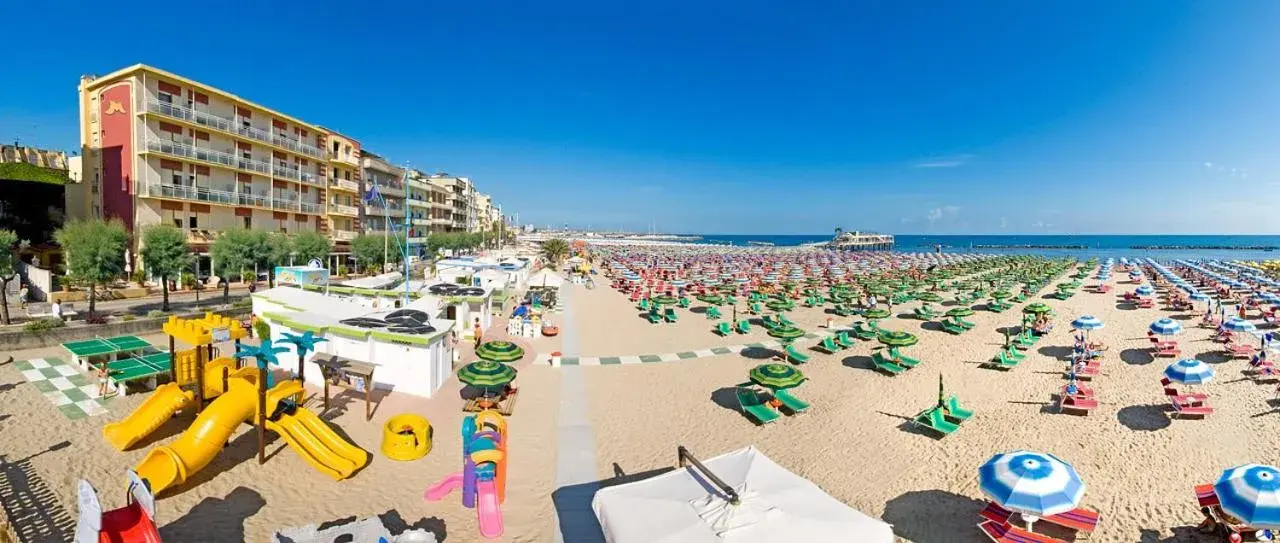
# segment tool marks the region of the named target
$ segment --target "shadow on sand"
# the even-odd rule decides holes
[[[230,541],[245,541],[244,521],[266,506],[266,501],[257,491],[241,486],[234,489],[223,498],[207,498],[201,501],[185,515],[161,527],[159,531],[165,540],[180,541],[194,541],[207,540],[211,532],[216,532],[219,539]]]
[[[30,461],[44,452],[56,451],[70,446],[70,441],[63,441],[31,456],[12,461],[0,455],[0,505],[6,513],[13,530],[21,542],[52,543],[72,540],[77,519],[60,505],[59,501],[44,479],[36,472]]]
[[[1134,365],[1147,365],[1153,363],[1155,359],[1149,348],[1129,348],[1120,352],[1120,359],[1127,364]]]
[[[918,543],[950,543],[961,540],[960,534],[975,534],[970,540],[979,541],[978,533],[974,528],[978,512],[985,507],[984,501],[941,490],[924,490],[907,492],[886,502],[883,520],[893,525],[895,534],[902,538]]]
[[[1120,423],[1127,428],[1138,431],[1157,431],[1171,426],[1171,421],[1164,408],[1160,405],[1134,405],[1121,408],[1117,413],[1117,418]]]

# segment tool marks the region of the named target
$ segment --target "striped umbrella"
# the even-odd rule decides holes
[[[1071,324],[1074,329],[1089,330],[1099,329],[1104,327],[1104,323],[1099,319],[1091,315],[1083,315],[1074,320]]]
[[[1138,295],[1145,296],[1149,295],[1154,294],[1154,290],[1151,286],[1147,285],[1143,285],[1138,287],[1135,291]]]
[[[1255,328],[1254,324],[1247,320],[1237,317],[1233,317],[1222,322],[1221,327],[1224,329],[1235,332],[1246,332],[1253,331]]]
[[[457,375],[460,381],[468,385],[481,388],[490,388],[503,386],[514,380],[516,376],[516,371],[512,366],[489,360],[480,360],[466,365],[457,371]]]
[[[522,348],[512,342],[495,340],[486,342],[480,345],[475,352],[476,356],[482,359],[497,362],[512,362],[522,359],[525,353]]]
[[[877,338],[879,342],[887,346],[894,347],[906,347],[914,345],[918,343],[918,337],[907,332],[899,331],[885,331],[878,334]]]
[[[801,384],[806,380],[801,371],[789,365],[772,363],[757,366],[749,371],[749,377],[751,381],[762,386],[776,390],[792,388]]]
[[[1159,335],[1172,336],[1182,331],[1182,326],[1179,322],[1169,318],[1163,318],[1154,322],[1149,326],[1149,330]]]
[[[806,334],[803,330],[793,326],[779,326],[771,329],[767,332],[770,336],[781,339],[785,341],[791,341],[802,337]]]
[[[956,307],[947,311],[946,315],[953,318],[957,317],[961,317],[970,316],[974,314],[973,309],[966,307]]]
[[[1005,508],[1022,513],[1029,524],[1040,518],[1073,510],[1082,499],[1086,487],[1077,473],[1070,465],[1053,455],[1022,450],[995,455],[979,468],[979,484],[983,493]]]
[[[891,317],[891,313],[887,308],[877,307],[865,311],[863,316],[869,319],[882,319]]]
[[[1166,367],[1163,374],[1170,380],[1184,384],[1201,384],[1209,382],[1215,373],[1212,367],[1202,361],[1192,358],[1180,360]]]
[[[1214,485],[1214,490],[1218,497],[1224,511],[1241,520],[1243,524],[1257,528],[1274,529],[1280,528],[1280,470],[1272,466],[1255,464],[1248,464],[1225,470]]]
[[[1052,312],[1052,308],[1045,304],[1040,302],[1035,302],[1024,307],[1023,313],[1028,314],[1043,314]]]

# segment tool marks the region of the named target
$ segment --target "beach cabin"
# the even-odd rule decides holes
[[[281,342],[284,333],[300,334],[309,331],[326,339],[316,345],[316,352],[307,356],[305,375],[308,383],[323,386],[321,369],[312,360],[318,355],[329,354],[374,365],[374,387],[426,397],[432,397],[451,375],[454,355],[447,339],[449,330],[454,329],[455,321],[438,317],[442,312],[440,301],[431,296],[423,296],[398,309],[370,309],[355,298],[344,299],[309,290],[290,287],[276,287],[252,295],[253,313],[270,326],[272,342]],[[278,357],[279,368],[293,372],[297,369],[297,354],[285,353]]]
[[[439,318],[456,323],[459,338],[474,339],[473,325],[478,320],[482,330],[487,330],[492,322],[492,315],[493,291],[482,287],[469,287],[443,282],[426,287],[424,301],[439,307]]]

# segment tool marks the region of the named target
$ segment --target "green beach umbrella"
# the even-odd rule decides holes
[[[994,299],[1001,300],[1011,297],[1012,295],[1010,292],[1001,290],[990,293],[990,297]]]
[[[792,388],[801,384],[806,380],[801,371],[792,366],[784,364],[771,363],[757,366],[749,371],[749,377],[752,382],[764,387],[777,390]]]
[[[498,362],[487,360],[481,360],[466,365],[457,371],[457,375],[460,381],[468,385],[480,388],[491,388],[504,386],[515,379],[517,372],[513,367]]]
[[[916,295],[916,297],[919,300],[927,302],[941,302],[942,298],[934,292],[924,292]]]
[[[914,345],[918,343],[918,337],[907,332],[899,331],[885,331],[878,334],[877,338],[879,342],[887,346],[894,347],[906,347]]]
[[[974,314],[974,312],[971,308],[965,307],[956,307],[947,311],[946,315],[950,317],[959,317],[970,316]]]
[[[869,319],[881,319],[890,317],[891,313],[887,308],[877,307],[868,310],[864,312],[864,316]]]
[[[805,331],[793,326],[779,326],[769,330],[767,333],[771,336],[786,341],[791,341],[799,338],[805,336]]]
[[[679,299],[672,296],[666,295],[659,295],[652,298],[650,300],[661,305],[669,305],[677,303]]]
[[[774,299],[766,303],[766,307],[772,310],[781,311],[789,310],[794,308],[794,304],[788,300],[778,300]]]
[[[716,295],[706,294],[704,295],[699,295],[697,299],[705,303],[716,305],[718,305],[724,302],[723,297]]]
[[[1023,312],[1029,314],[1043,314],[1052,312],[1052,308],[1041,302],[1035,302],[1024,307]]]
[[[512,342],[495,340],[486,342],[480,345],[475,351],[476,356],[482,359],[497,362],[512,362],[522,359],[525,353],[522,348]]]

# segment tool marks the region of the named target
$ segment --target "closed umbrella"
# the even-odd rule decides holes
[[[979,468],[979,482],[981,491],[991,499],[1005,508],[1021,513],[1030,525],[1040,518],[1066,512],[1075,509],[1083,497],[1085,486],[1075,469],[1054,455],[1023,450],[1018,450],[995,455]]]

